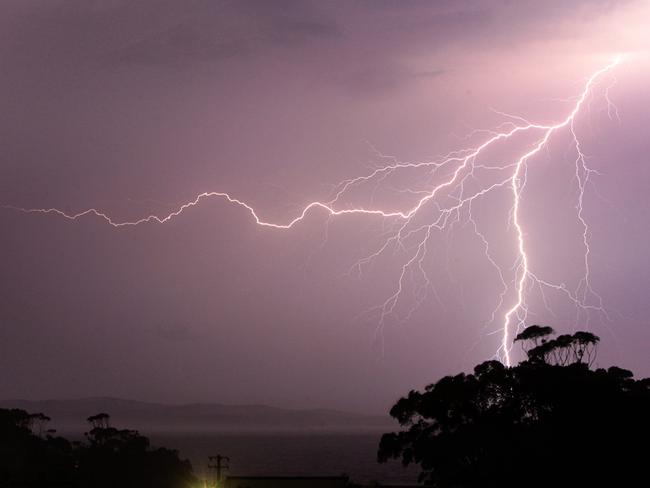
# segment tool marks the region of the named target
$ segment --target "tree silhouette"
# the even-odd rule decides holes
[[[537,325],[533,325],[528,327],[520,333],[515,337],[514,342],[521,341],[525,351],[526,351],[532,347],[525,348],[524,346],[525,342],[532,343],[533,347],[537,347],[542,343],[546,342],[546,337],[554,333],[554,330],[550,327]]]
[[[110,428],[110,416],[106,413],[100,413],[95,415],[87,417],[86,421],[91,424],[93,429],[98,428],[98,429],[105,428]]]
[[[78,449],[80,485],[98,488],[123,487],[144,488],[173,488],[187,486],[195,481],[190,463],[179,459],[177,451],[161,448],[151,449],[149,439],[134,430],[110,428],[110,417],[104,413],[87,418],[88,422],[94,426],[86,435],[87,443]]]
[[[17,409],[0,409],[0,487],[63,487],[74,486],[74,457],[71,444],[66,440],[59,437],[43,436],[42,424],[49,419],[43,414],[30,414],[23,410]]]
[[[51,419],[47,416],[42,413],[36,413],[34,414],[29,414],[27,418],[28,426],[31,432],[36,435],[42,436],[46,425]]]
[[[43,426],[50,419],[42,413],[31,414],[19,409],[6,410],[0,408],[0,488],[30,488],[34,487],[63,488],[182,488],[196,485],[196,479],[193,475],[190,463],[179,459],[178,452],[164,448],[152,448],[147,438],[132,430],[119,430],[110,426],[110,417],[104,413],[87,418],[93,428],[86,435],[86,443],[71,443],[64,438],[52,436],[50,431],[44,431]]]
[[[555,339],[548,340],[543,339],[540,344],[526,351],[529,360],[540,361],[545,363],[565,366],[574,363],[580,363],[584,361],[591,366],[596,356],[596,347],[600,339],[594,334],[589,332],[579,331],[572,335],[567,334],[561,335]]]
[[[442,487],[494,487],[602,486],[605,482],[617,487],[645,475],[650,431],[650,379],[635,380],[631,372],[617,367],[590,370],[600,338],[586,331],[549,339],[553,331],[549,327],[531,326],[514,339],[523,342],[529,358],[511,369],[496,361],[487,361],[475,367],[473,373],[445,377],[421,391],[412,391],[393,406],[390,413],[403,427],[403,431],[382,435],[377,458],[382,462],[392,458],[400,459],[406,465],[414,463],[421,467],[420,481]]]

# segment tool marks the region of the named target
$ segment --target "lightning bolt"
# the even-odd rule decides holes
[[[76,213],[68,213],[56,208],[24,208],[8,205],[2,207],[26,213],[54,214],[73,221],[89,216],[97,217],[116,228],[153,223],[164,224],[207,199],[219,198],[246,210],[257,225],[282,230],[290,229],[305,219],[307,215],[318,209],[325,211],[329,216],[360,215],[383,219],[388,230],[383,243],[372,253],[354,264],[351,269],[361,273],[366,266],[389,251],[404,255],[393,293],[381,304],[366,312],[377,313],[379,332],[389,317],[396,315],[396,309],[409,285],[414,289],[414,303],[405,317],[406,321],[432,290],[437,295],[425,269],[425,262],[434,232],[449,230],[462,223],[463,216],[481,243],[486,258],[497,274],[502,286],[488,324],[492,324],[503,307],[502,326],[495,331],[501,333],[501,342],[494,356],[508,365],[512,364],[511,343],[512,335],[523,326],[529,315],[528,294],[535,286],[541,291],[544,304],[548,307],[544,290],[552,290],[563,294],[576,307],[577,321],[582,314],[594,310],[606,315],[602,299],[593,289],[591,283],[589,227],[584,215],[584,198],[587,185],[595,171],[589,167],[578,136],[575,122],[598,81],[622,61],[620,56],[593,73],[585,82],[582,91],[573,101],[572,109],[563,119],[551,124],[533,123],[521,117],[497,112],[510,119],[495,130],[475,131],[471,134],[487,133],[488,137],[476,146],[454,151],[430,161],[402,162],[388,157],[390,163],[381,165],[364,175],[344,180],[336,186],[331,200],[310,202],[291,219],[283,222],[267,221],[249,204],[225,192],[203,192],[165,216],[149,215],[133,221],[118,221],[102,210],[92,208]],[[571,290],[563,283],[557,284],[544,279],[531,269],[529,256],[526,249],[526,233],[521,214],[522,194],[526,186],[528,163],[546,147],[554,134],[564,129],[570,134],[576,155],[574,163],[578,195],[576,206],[576,217],[582,230],[583,262],[584,273],[576,289]],[[480,230],[472,214],[472,206],[487,195],[500,190],[509,191],[512,203],[508,216],[516,237],[516,258],[511,270],[513,278],[509,280],[507,270],[498,264],[491,252],[490,242]],[[377,188],[395,176],[406,172],[417,177],[418,185],[394,190],[414,200],[403,208],[383,207],[374,204],[367,206],[346,206],[342,201],[369,185],[374,185],[372,203]],[[523,135],[535,136],[519,158],[499,164],[480,163],[479,159],[488,149]],[[470,182],[476,182],[482,174],[496,175],[496,180],[478,189],[470,190]],[[604,91],[609,117],[618,118],[618,112],[608,96],[615,80]],[[511,304],[505,305],[508,295],[515,295]]]

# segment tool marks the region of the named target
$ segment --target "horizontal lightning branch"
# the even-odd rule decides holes
[[[330,201],[314,201],[306,205],[293,219],[283,222],[272,222],[263,219],[251,205],[225,192],[203,192],[165,216],[149,215],[133,221],[119,221],[99,209],[91,208],[78,213],[68,213],[56,208],[24,208],[8,205],[2,207],[26,213],[54,214],[73,221],[88,216],[99,217],[115,228],[154,223],[164,224],[207,199],[218,198],[244,208],[258,225],[278,229],[290,229],[304,219],[312,211],[320,209],[332,216],[359,215],[390,219],[392,230],[381,246],[373,253],[357,262],[353,268],[361,272],[364,266],[389,250],[400,251],[406,256],[399,271],[394,291],[382,304],[369,311],[378,313],[379,330],[388,317],[395,315],[398,303],[402,300],[407,282],[419,280],[414,302],[405,319],[423,302],[432,286],[425,269],[425,261],[433,233],[460,223],[461,210],[465,212],[472,229],[482,244],[485,257],[498,274],[501,289],[489,323],[494,322],[499,311],[506,306],[500,330],[501,340],[495,356],[508,365],[512,364],[510,343],[514,332],[523,326],[529,313],[527,295],[534,286],[563,293],[576,307],[577,312],[595,310],[605,314],[601,298],[592,289],[590,281],[590,262],[589,227],[583,213],[583,203],[586,186],[593,171],[588,166],[576,131],[575,122],[598,80],[620,63],[618,58],[594,72],[587,80],[580,95],[574,100],[571,110],[564,118],[554,124],[534,124],[521,117],[503,114],[511,120],[494,131],[484,131],[490,136],[478,146],[454,151],[434,161],[406,163],[396,162],[380,166],[368,174],[340,182]],[[525,188],[528,162],[546,147],[553,134],[567,129],[576,152],[575,173],[579,194],[576,209],[576,217],[582,229],[583,261],[584,274],[576,290],[569,290],[565,285],[552,283],[541,278],[531,270],[521,212],[522,192]],[[512,269],[513,277],[510,281],[506,272],[492,256],[488,239],[480,230],[472,215],[472,205],[486,195],[499,190],[508,191],[512,199],[508,215],[515,232],[517,255]],[[412,204],[402,209],[373,207],[347,207],[340,201],[369,184],[379,185],[401,172],[423,172],[430,182],[444,174],[442,181],[425,188],[407,188],[401,192],[416,198]],[[491,147],[510,140],[521,134],[532,134],[535,140],[519,157],[501,164],[479,164],[477,160]],[[468,191],[468,182],[487,172],[498,175],[497,181],[473,191]],[[609,97],[610,84],[605,91],[608,113],[619,116]],[[513,295],[512,304],[505,306],[508,295]],[[588,303],[595,297],[597,305]]]

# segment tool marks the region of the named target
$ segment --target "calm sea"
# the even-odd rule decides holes
[[[373,482],[402,484],[415,483],[417,476],[417,468],[405,468],[398,463],[379,464],[376,460],[376,455],[380,434],[358,433],[267,433],[208,433],[204,434],[192,433],[148,434],[153,444],[178,449],[181,456],[190,460],[198,477],[206,477],[208,456],[219,454],[230,457],[231,475],[271,475],[306,476],[347,474],[352,481],[366,483]]]

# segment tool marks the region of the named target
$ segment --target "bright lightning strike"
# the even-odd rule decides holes
[[[258,225],[278,229],[290,229],[304,219],[312,210],[321,209],[333,216],[352,214],[377,217],[388,220],[393,227],[383,244],[373,253],[357,262],[354,267],[360,272],[363,267],[390,250],[398,250],[405,253],[394,291],[382,304],[372,310],[378,313],[379,329],[387,318],[394,315],[398,302],[402,301],[407,280],[417,276],[421,281],[406,320],[425,298],[432,285],[425,270],[424,263],[433,233],[447,229],[459,222],[461,211],[465,212],[474,232],[483,245],[485,257],[497,273],[502,287],[490,323],[495,322],[497,314],[503,308],[500,345],[494,356],[511,366],[511,341],[513,334],[523,326],[529,314],[527,296],[531,289],[538,287],[546,304],[545,289],[561,292],[576,306],[577,314],[594,310],[606,315],[600,296],[591,287],[589,228],[584,216],[583,205],[586,187],[594,171],[588,166],[575,126],[576,118],[583,108],[597,82],[621,62],[619,57],[595,72],[586,81],[570,112],[558,122],[551,124],[535,124],[521,117],[504,114],[510,121],[494,131],[486,131],[489,137],[477,146],[454,151],[434,161],[408,163],[396,162],[380,166],[367,174],[341,182],[330,201],[314,201],[306,205],[293,219],[283,222],[272,222],[263,219],[251,205],[224,192],[203,192],[165,216],[150,215],[133,221],[117,221],[105,212],[94,208],[71,214],[55,208],[21,208],[9,205],[3,207],[27,213],[55,214],[70,220],[76,220],[86,216],[99,217],[113,227],[135,226],[147,223],[165,223],[209,198],[220,198],[244,208]],[[575,154],[575,177],[578,189],[576,216],[582,230],[583,260],[584,274],[575,290],[570,290],[566,285],[549,282],[532,270],[526,246],[526,235],[521,214],[522,193],[526,185],[528,162],[546,147],[552,135],[566,129],[571,136]],[[517,255],[513,268],[513,280],[506,279],[507,272],[492,258],[490,243],[478,227],[472,215],[472,205],[488,194],[500,190],[508,191],[511,196],[510,220],[515,230]],[[415,202],[403,209],[359,206],[345,207],[342,200],[365,185],[380,185],[396,174],[409,171],[423,176],[428,185],[405,189],[403,193],[416,197]],[[519,157],[500,165],[479,164],[478,160],[488,149],[522,134],[532,134],[536,138]],[[475,179],[480,172],[505,173],[499,180],[474,191],[468,191],[468,182]],[[618,118],[618,112],[609,97],[610,84],[605,90],[608,115]],[[447,174],[443,181],[433,184],[440,173]],[[511,304],[505,305],[508,295],[515,296]]]

